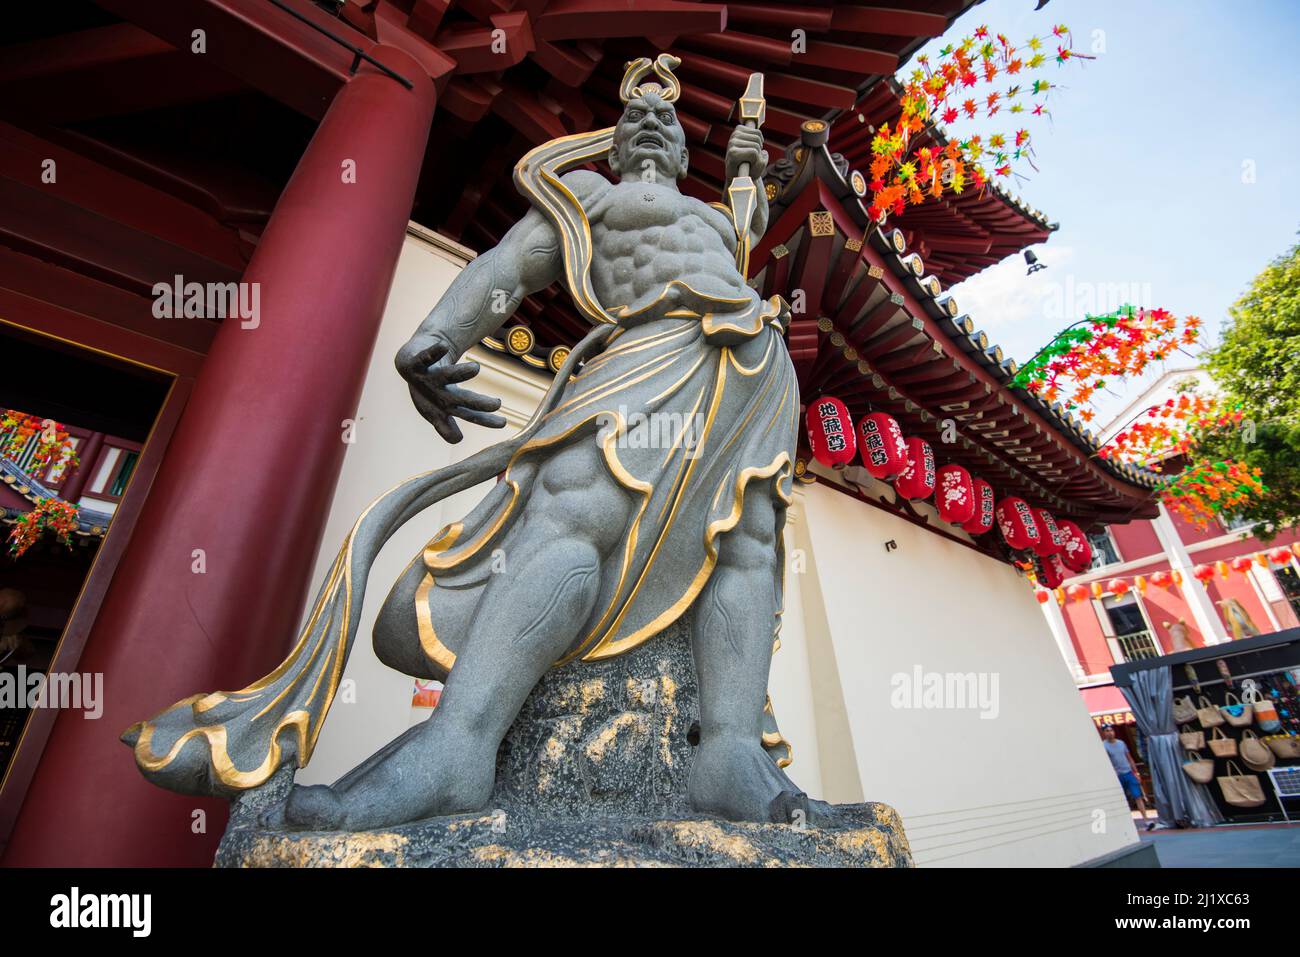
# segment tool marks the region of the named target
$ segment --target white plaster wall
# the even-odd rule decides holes
[[[803,487],[800,496],[809,573],[787,575],[787,587],[803,592],[804,648],[822,659],[823,680],[798,703],[798,688],[789,689],[793,708],[812,713],[820,735],[825,727],[835,740],[821,741],[820,792],[828,801],[879,800],[900,811],[918,865],[1069,866],[1132,844],[1138,839],[1117,781],[1029,587],[1013,569],[822,484]],[[979,709],[896,707],[894,675],[911,676],[918,665],[924,672],[983,673],[997,677],[996,716],[983,718]],[[773,688],[791,681],[782,664]],[[811,794],[818,786],[795,774]]]
[[[786,531],[786,611],[770,684],[775,713],[794,750],[793,779],[811,795],[836,802],[883,800],[901,813],[918,865],[1070,865],[1131,844],[1137,839],[1120,788],[1028,586],[1009,568],[821,484],[798,487]],[[354,444],[348,448],[313,577],[319,584],[353,520],[371,500],[409,476],[467,456],[502,437],[497,431],[464,424],[465,442],[449,447],[415,411],[391,360],[466,260],[453,249],[412,235],[404,247],[359,406]],[[306,783],[331,782],[428,712],[411,708],[412,679],[381,666],[370,647],[370,629],[382,600],[409,560],[441,526],[465,514],[487,490],[487,486],[462,493],[407,524],[383,551],[372,572],[356,644],[311,764],[298,777]],[[891,705],[891,677],[917,666],[933,672],[985,672],[998,674],[998,717],[986,721],[974,710],[897,709]],[[502,397],[510,428],[520,428],[544,393],[546,378],[487,350],[474,350],[485,369],[469,387]],[[886,553],[883,543],[892,538],[899,548]]]

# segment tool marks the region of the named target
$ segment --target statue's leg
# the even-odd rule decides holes
[[[571,646],[597,600],[601,565],[622,538],[632,500],[603,467],[595,442],[579,441],[556,454],[541,470],[523,514],[504,542],[503,570],[489,580],[437,707],[428,720],[411,728],[332,786],[295,787],[283,809],[267,820],[293,828],[361,830],[392,825],[431,816],[483,809],[492,794],[497,748],[527,696],[545,670]]]
[[[697,810],[736,820],[789,822],[809,813],[807,798],[791,783],[762,746],[763,717],[777,614],[776,569],[776,510],[767,490],[752,487],[746,492],[740,524],[720,538],[718,563],[697,600],[694,624],[694,651],[700,691],[700,739],[689,782],[689,799]]]
[[[417,678],[445,680],[445,671],[429,659],[422,645],[416,611],[418,590],[428,574],[421,555],[417,555],[394,585],[378,613],[372,632],[374,650],[379,660],[389,667]],[[432,588],[424,599],[430,605],[430,619],[437,623],[437,631],[447,634],[465,634],[477,608],[479,591],[467,589]]]

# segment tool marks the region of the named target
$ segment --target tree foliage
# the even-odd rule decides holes
[[[1230,320],[1222,330],[1220,344],[1207,355],[1207,366],[1231,403],[1235,403],[1245,416],[1236,427],[1210,429],[1198,438],[1201,456],[1215,460],[1235,459],[1259,468],[1268,493],[1252,501],[1241,513],[1240,517],[1264,523],[1257,531],[1270,538],[1279,528],[1300,521],[1300,244],[1295,245],[1258,275],[1247,292],[1229,309]]]

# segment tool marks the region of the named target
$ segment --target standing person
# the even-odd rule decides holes
[[[1116,772],[1127,798],[1135,802],[1142,819],[1146,821],[1147,816],[1144,794],[1135,762],[1126,743],[1117,738],[1113,728],[1107,727],[1102,732],[1104,748]],[[1146,822],[1147,831],[1155,827],[1155,822]]]

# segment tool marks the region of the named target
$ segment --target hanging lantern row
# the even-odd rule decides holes
[[[988,533],[996,523],[1010,548],[1032,551],[1037,559],[1056,559],[1040,565],[1040,573],[1047,578],[1085,571],[1092,562],[1092,550],[1082,530],[1073,522],[1058,520],[1045,510],[1032,508],[1025,500],[1012,496],[997,501],[993,486],[955,463],[936,469],[933,448],[922,437],[905,437],[896,419],[884,412],[867,413],[855,426],[845,404],[833,396],[824,396],[809,404],[806,415],[809,443],[814,458],[826,467],[839,468],[851,463],[860,450],[863,467],[877,480],[892,481],[898,495],[913,502],[933,497],[940,519],[976,536]]]
[[[1183,576],[1179,570],[1159,570],[1146,575],[1136,575],[1131,578],[1115,577],[1103,583],[1099,581],[1086,585],[1077,583],[1064,589],[1060,587],[1065,576],[1059,574],[1042,559],[1036,558],[1033,569],[1037,586],[1036,597],[1040,603],[1045,603],[1055,593],[1058,603],[1064,605],[1066,600],[1081,601],[1090,598],[1101,599],[1107,592],[1121,597],[1133,589],[1143,596],[1150,585],[1164,589],[1182,584]],[[1232,571],[1245,574],[1255,565],[1268,570],[1273,565],[1288,566],[1294,557],[1300,557],[1300,541],[1289,546],[1279,546],[1268,551],[1242,555],[1208,564],[1199,564],[1191,569],[1191,576],[1207,585],[1217,574],[1226,581]],[[1088,566],[1076,570],[1066,562],[1066,567],[1077,572],[1085,571]],[[1091,562],[1091,550],[1089,546],[1087,559]],[[1061,521],[1058,525],[1074,525]]]

